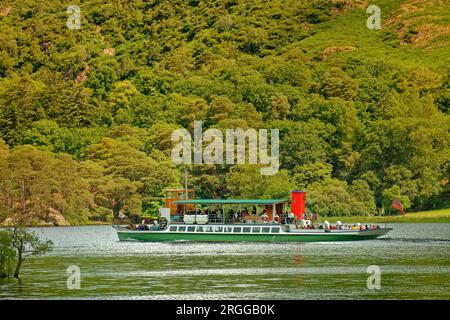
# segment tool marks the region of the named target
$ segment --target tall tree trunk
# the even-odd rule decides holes
[[[21,207],[24,214],[26,211],[26,190],[25,181],[23,178],[20,182],[20,199]]]
[[[17,255],[18,259],[14,275],[15,278],[19,278],[20,269],[24,260],[23,253],[25,248],[24,247],[24,242],[23,237],[22,239],[18,239],[18,244],[16,247],[17,251]],[[15,226],[14,231],[15,236],[17,233],[17,229]]]
[[[15,278],[19,278],[20,269],[22,264],[24,260],[21,255],[20,255],[18,259],[18,260],[15,271],[14,276]]]

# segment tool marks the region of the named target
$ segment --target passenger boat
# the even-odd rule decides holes
[[[117,227],[117,233],[120,241],[132,240],[133,241],[156,242],[179,241],[220,242],[314,242],[337,241],[348,241],[374,239],[386,234],[393,228],[380,228],[364,230],[335,230],[313,229],[287,229],[279,225],[261,224],[247,225],[249,224],[223,225],[178,225],[174,224],[169,226],[162,230],[130,230],[125,228]]]
[[[270,200],[251,199],[243,200],[231,199],[227,200],[219,199],[188,199],[189,192],[193,190],[167,190],[166,195],[166,207],[160,209],[161,218],[158,222],[151,225],[141,224],[138,229],[124,226],[114,226],[120,241],[166,242],[171,241],[226,242],[313,242],[336,241],[349,241],[375,239],[387,234],[392,228],[373,226],[366,228],[357,224],[350,226],[345,226],[341,223],[331,227],[327,221],[321,224],[304,218],[305,202],[305,193],[301,191],[292,191],[291,201],[283,199]],[[216,216],[213,210],[205,212],[198,211],[197,206],[206,206],[220,208],[222,213],[225,205],[246,209],[234,212],[231,216],[224,215]],[[248,205],[265,207],[262,216],[235,214],[245,212]],[[289,214],[284,210],[290,201],[293,207]],[[175,193],[168,197],[167,192]],[[194,214],[187,213],[193,210]]]

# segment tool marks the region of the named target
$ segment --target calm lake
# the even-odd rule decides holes
[[[244,243],[224,244],[200,243],[147,243],[119,242],[114,228],[106,226],[35,228],[41,236],[53,240],[56,249],[45,257],[31,257],[23,266],[21,280],[0,280],[0,298],[29,299],[243,299],[450,299],[450,224],[390,224],[395,229],[382,239],[353,242],[279,244]],[[67,286],[67,268],[72,265],[79,266],[81,273],[81,289],[69,290]],[[381,288],[377,290],[367,288],[367,268],[371,265],[379,266],[381,273]]]

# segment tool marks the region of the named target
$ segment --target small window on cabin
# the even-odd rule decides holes
[[[232,227],[225,227],[224,230],[224,232],[232,232]]]
[[[204,230],[203,231],[203,226],[197,226],[196,232],[203,232]]]
[[[279,233],[280,232],[280,228],[278,227],[273,227],[271,231],[271,233]]]
[[[185,232],[186,231],[186,227],[184,226],[180,226],[178,230],[180,232]]]
[[[215,227],[215,232],[222,232],[223,231],[223,227]]]
[[[177,231],[177,226],[172,226],[169,228],[169,232],[170,231],[174,232]]]
[[[205,226],[204,228],[204,232],[213,232],[213,228],[209,226]]]
[[[240,233],[242,229],[241,227],[234,227],[234,231],[232,232],[239,233]]]
[[[255,227],[252,229],[252,233],[260,233],[261,228],[259,227]]]
[[[262,233],[270,233],[270,228],[268,227],[263,227],[262,229]]]
[[[187,232],[194,232],[195,231],[195,227],[194,226],[190,226],[187,228]]]
[[[243,228],[242,232],[245,233],[249,233],[251,229],[250,227],[243,227]]]

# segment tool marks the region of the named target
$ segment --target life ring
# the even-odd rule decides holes
[[[277,223],[281,222],[280,221],[280,219],[279,215],[275,215],[274,217],[274,221]]]

